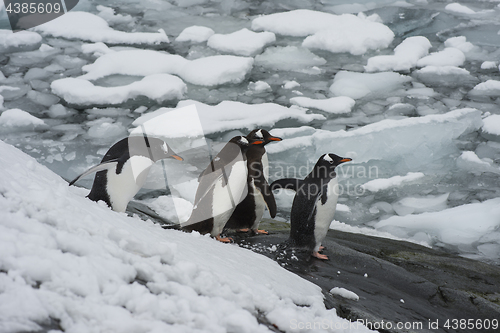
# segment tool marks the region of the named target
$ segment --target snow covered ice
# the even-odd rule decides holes
[[[161,330],[167,325],[175,325],[179,331],[267,331],[256,319],[258,313],[285,332],[289,318],[337,318],[333,312],[324,308],[319,289],[287,273],[264,258],[233,246],[216,245],[208,238],[162,230],[149,223],[119,215],[83,198],[88,190],[67,187],[60,178],[71,179],[99,161],[113,143],[144,126],[176,148],[192,153],[205,144],[215,152],[233,136],[247,133],[258,126],[285,140],[268,145],[271,181],[284,177],[304,177],[321,154],[329,152],[354,159],[337,170],[342,193],[332,229],[409,241],[500,265],[500,108],[500,7],[498,1],[377,0],[373,1],[307,1],[280,2],[181,0],[157,2],[121,1],[81,1],[75,9],[57,19],[24,32],[12,33],[4,11],[0,12],[0,156],[5,173],[0,176],[0,195],[3,245],[0,260],[0,297],[6,297],[16,305],[6,308],[0,299],[0,317],[10,323],[9,330],[29,330],[56,317],[65,330],[91,327],[90,318],[99,318],[99,330]],[[165,187],[160,165],[153,169],[145,189],[136,198],[165,218],[184,220],[190,211],[197,184],[192,180],[207,161],[203,158],[172,167],[172,192],[157,192]],[[283,286],[239,263],[241,255],[291,283]],[[288,221],[292,195],[276,193],[279,221]],[[207,313],[215,306],[225,310],[214,320],[208,320]],[[229,261],[238,276],[219,274]],[[239,272],[245,272],[254,279],[238,285]],[[80,183],[89,189],[93,180],[89,177]],[[210,284],[202,285],[200,276],[206,276]],[[189,110],[196,105],[196,120]],[[96,269],[94,274],[78,265]]]

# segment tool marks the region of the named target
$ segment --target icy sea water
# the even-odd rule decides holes
[[[0,139],[24,151],[66,179],[71,179],[99,161],[110,145],[127,135],[137,117],[164,107],[174,108],[180,99],[216,105],[224,101],[236,101],[251,105],[273,103],[289,108],[293,97],[306,97],[318,100],[341,96],[350,96],[356,101],[350,112],[336,113],[310,107],[304,113],[324,116],[305,121],[291,117],[268,123],[249,118],[249,126],[261,126],[284,138],[283,142],[269,147],[272,180],[285,176],[304,177],[321,154],[331,152],[353,158],[353,162],[343,166],[338,172],[344,191],[338,201],[348,208],[337,211],[335,219],[348,225],[373,229],[404,239],[449,249],[468,257],[499,263],[500,253],[500,216],[493,211],[494,204],[479,204],[500,197],[500,129],[496,134],[483,128],[483,119],[499,114],[500,88],[474,89],[481,83],[500,80],[500,9],[498,1],[461,1],[472,13],[454,10],[444,1],[358,1],[355,5],[348,1],[178,1],[169,2],[139,1],[81,1],[73,11],[84,11],[102,16],[116,31],[156,33],[163,28],[170,41],[158,43],[131,43],[106,41],[100,46],[80,36],[58,37],[46,31],[38,30],[43,40],[2,49],[0,56],[0,93],[3,97],[3,110],[20,109],[43,121],[43,126],[32,121],[23,124],[16,115],[16,126],[3,124],[0,128]],[[393,31],[394,37],[388,47],[352,53],[302,47],[305,36],[290,36],[276,33],[276,40],[252,52],[253,65],[241,80],[200,86],[194,79],[210,68],[194,66],[196,60],[213,56],[238,53],[208,46],[206,42],[176,42],[176,37],[186,28],[194,25],[208,27],[218,34],[229,34],[244,28],[251,29],[253,20],[259,16],[297,9],[308,9],[334,14],[359,13],[385,25]],[[178,73],[186,87],[182,98],[174,97],[158,100],[147,96],[147,89],[123,101],[114,102],[114,96],[83,102],[68,99],[73,96],[56,93],[50,83],[65,78],[76,78],[87,72],[84,66],[93,65],[105,52],[120,52],[139,49],[178,55],[191,62],[191,73]],[[426,54],[438,53],[448,47],[460,50],[465,58],[452,68],[433,59],[429,70],[414,63],[406,69],[375,70],[372,74],[365,69],[370,58],[383,55],[394,56],[396,47],[408,37],[423,36],[431,43]],[[114,73],[91,81],[97,87],[124,87],[139,81],[146,75]],[[405,176],[411,172],[424,174],[420,178],[374,191],[367,190],[359,186],[375,179]],[[222,126],[206,135],[214,143],[226,140],[236,133],[248,133],[248,127],[238,126],[229,129]],[[291,198],[280,193],[278,200],[280,218],[288,219]],[[343,72],[385,75],[340,78]],[[342,34],[356,39],[358,31],[344,30]],[[461,115],[445,116],[449,111],[468,109]],[[8,24],[2,11],[0,28],[7,29]],[[91,187],[92,177],[82,181],[79,185]],[[99,5],[114,8],[115,14],[104,11]],[[189,199],[189,195],[179,191],[176,195]],[[396,78],[386,72],[404,75]],[[461,205],[464,211],[452,210]],[[130,69],[138,65],[130,62]],[[365,91],[359,95],[360,85]]]

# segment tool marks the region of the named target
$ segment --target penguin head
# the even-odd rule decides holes
[[[244,151],[248,150],[252,145],[257,145],[262,144],[262,140],[254,139],[248,139],[247,137],[243,136],[235,136],[228,142],[238,145],[241,150]]]
[[[160,139],[152,137],[142,136],[132,136],[128,138],[128,144],[129,152],[130,156],[144,156],[150,159],[154,162],[167,158],[173,158],[182,162],[183,158],[176,154],[166,142]]]
[[[256,129],[252,131],[245,137],[248,139],[255,142],[262,141],[259,143],[255,143],[263,146],[273,141],[282,141],[282,139],[278,137],[276,137],[270,134],[267,130],[261,129]]]
[[[344,158],[332,153],[327,154],[323,154],[318,160],[312,172],[313,172],[315,177],[324,178],[331,178],[335,177],[335,168],[339,165],[346,162],[352,161],[352,158]]]

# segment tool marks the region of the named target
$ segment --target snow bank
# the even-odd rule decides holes
[[[380,94],[401,88],[403,83],[413,80],[409,77],[392,72],[372,73],[360,73],[344,71],[339,71],[335,76],[333,83],[330,87],[330,91],[336,96],[346,96],[355,99],[359,99],[371,94]]]
[[[382,55],[369,58],[365,69],[367,72],[386,71],[407,71],[416,66],[419,59],[427,55],[432,45],[426,37],[420,36],[416,36],[412,37],[408,37],[394,49],[394,55]]]
[[[363,188],[371,192],[376,192],[389,189],[391,188],[398,187],[405,183],[412,182],[425,176],[420,172],[410,172],[404,176],[394,176],[390,178],[383,179],[381,178],[372,180],[362,185]]]
[[[107,105],[120,104],[140,96],[144,96],[155,101],[160,102],[168,100],[181,99],[187,90],[185,83],[177,77],[169,74],[154,74],[149,75],[138,81],[123,86],[113,87],[106,87],[96,86],[89,81],[77,78],[65,78],[53,81],[51,85],[52,92],[64,99],[67,103],[81,105]]]
[[[215,32],[210,28],[202,26],[191,26],[184,29],[175,40],[177,42],[182,42],[201,43],[207,41]]]
[[[7,53],[27,51],[35,50],[39,48],[41,44],[42,38],[38,33],[27,31],[21,31],[14,33],[10,30],[0,29],[0,53]]]
[[[354,99],[344,96],[340,96],[327,99],[318,100],[305,97],[294,97],[290,99],[290,103],[303,107],[308,108],[312,108],[324,111],[329,113],[336,114],[341,114],[350,113],[352,108],[355,104]]]
[[[210,37],[207,42],[207,45],[212,48],[220,51],[243,56],[252,56],[258,53],[262,52],[263,48],[267,45],[275,42],[276,38],[274,33],[270,32],[266,32],[256,33],[245,28],[229,34],[215,34]]]
[[[394,216],[376,223],[375,228],[381,231],[386,231],[401,237],[407,237],[411,239],[422,237],[422,233],[427,234],[430,238],[432,242],[442,242],[446,244],[457,246],[474,244],[475,242],[486,243],[493,243],[500,247],[500,234],[494,231],[500,226],[500,198],[496,198],[479,203],[473,203],[443,210],[442,211],[408,215],[404,216]],[[482,241],[480,240],[489,234],[492,234],[488,241]]]
[[[248,57],[242,57],[226,55],[212,56],[189,61],[178,55],[173,55],[150,50],[126,50],[106,54],[97,59],[94,63],[82,67],[82,70],[87,73],[81,76],[80,79],[93,80],[115,74],[142,76],[163,73],[177,75],[187,82],[198,85],[209,86],[231,83],[237,83],[241,82],[252,68],[253,64],[253,59]]]
[[[0,132],[11,131],[28,130],[32,130],[38,128],[43,128],[47,127],[44,121],[36,117],[25,111],[18,109],[10,109],[3,111],[0,115]]]
[[[94,42],[100,42],[116,44],[156,44],[170,42],[165,32],[161,29],[156,33],[135,32],[131,33],[115,30],[109,27],[108,23],[102,18],[96,15],[86,12],[70,11],[59,17],[42,25],[36,26],[33,29],[44,35],[48,35],[56,37],[61,37],[71,39],[77,39]]]
[[[255,18],[252,22],[252,29],[270,31],[282,35],[302,37],[309,36],[302,43],[302,47],[321,49],[336,53],[341,52],[347,52],[357,55],[363,54],[370,49],[378,49],[388,47],[394,38],[394,34],[388,27],[381,23],[374,21],[372,17],[367,17],[361,14],[357,16],[349,14],[337,15],[304,9],[300,9],[287,12],[265,15]]]
[[[259,127],[273,127],[278,121],[289,119],[301,123],[307,123],[314,120],[325,119],[322,115],[306,113],[306,109],[295,107],[288,108],[274,103],[254,104],[248,104],[232,101],[225,101],[213,106],[192,100],[184,100],[179,102],[176,108],[161,108],[153,112],[145,114],[137,119],[132,123],[135,127],[148,122],[147,132],[169,138],[187,138],[239,129],[252,130]]]
[[[0,318],[3,332],[32,331],[44,330],[39,325],[56,321],[63,331],[157,332],[272,332],[256,320],[258,314],[285,332],[292,332],[290,321],[298,318],[307,322],[326,321],[348,326],[349,322],[336,316],[335,309],[327,310],[319,287],[287,271],[271,260],[245,249],[215,241],[208,237],[163,229],[157,225],[114,212],[105,206],[84,198],[85,190],[68,186],[66,182],[30,157],[15,148],[0,141],[0,188],[3,194],[0,198]],[[369,332],[365,327],[359,326],[357,332]]]

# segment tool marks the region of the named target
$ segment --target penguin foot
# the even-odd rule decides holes
[[[327,260],[329,259],[328,256],[324,255],[325,254],[321,254],[318,252],[313,252],[312,256],[318,258],[318,259]]]
[[[326,248],[324,246],[320,246],[318,252],[323,250]]]
[[[269,234],[267,231],[259,229],[257,229],[252,231],[256,234],[267,234],[265,235]]]
[[[244,228],[242,229],[238,229],[237,232],[245,233],[246,232],[250,231],[250,229],[248,228]]]
[[[220,235],[218,235],[214,238],[217,240],[224,243],[230,243],[234,240],[232,238],[228,237],[221,238]]]

